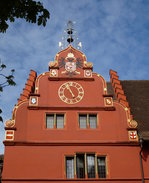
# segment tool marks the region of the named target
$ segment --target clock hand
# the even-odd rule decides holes
[[[67,90],[68,89],[74,99],[75,96],[69,86],[70,85],[66,85]]]

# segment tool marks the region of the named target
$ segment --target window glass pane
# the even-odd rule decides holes
[[[89,115],[89,122],[90,128],[94,128],[93,129],[97,128],[97,115]]]
[[[52,128],[50,129],[54,128],[54,115],[47,115],[46,118],[46,128]]]
[[[95,156],[93,155],[87,155],[87,170],[88,178],[95,178]]]
[[[64,115],[57,115],[56,118],[56,128],[60,129],[63,128],[64,128]]]
[[[76,160],[77,174],[77,178],[85,178],[85,165],[84,158],[84,154],[79,154],[76,156]]]
[[[79,115],[79,124],[81,129],[83,129],[87,128],[87,115]]]
[[[72,157],[67,157],[66,160],[66,177],[69,178],[74,178],[74,158]]]
[[[99,178],[106,178],[106,166],[105,157],[99,157],[97,158],[98,170],[98,174]]]

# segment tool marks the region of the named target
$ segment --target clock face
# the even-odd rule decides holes
[[[79,84],[75,82],[67,82],[63,84],[62,84],[59,89],[58,92],[58,94],[61,100],[66,103],[69,104],[73,104],[77,103],[81,101],[84,95],[84,91],[82,86]]]

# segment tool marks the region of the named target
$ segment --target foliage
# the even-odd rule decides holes
[[[41,2],[37,2],[34,0],[0,0],[0,33],[5,33],[8,28],[9,25],[8,25],[7,21],[14,22],[16,18],[19,18],[24,19],[28,22],[32,23],[36,23],[40,26],[41,25],[46,26],[47,19],[51,18],[50,17],[50,14],[48,10],[44,8]],[[15,86],[16,84],[14,81],[14,74],[15,70],[13,68],[8,76],[3,73],[3,71],[6,67],[6,65],[0,63],[0,92],[3,92],[3,89],[7,86]],[[0,121],[3,121],[2,117],[0,116]],[[0,108],[0,114],[1,116],[2,111]]]
[[[9,25],[8,25],[7,21],[14,22],[15,20],[15,18],[19,18],[24,19],[28,22],[33,23],[38,23],[36,24],[45,26],[47,21],[50,17],[50,14],[48,10],[44,8],[41,2],[37,2],[33,0],[0,0],[0,32],[5,33],[8,28]]]
[[[13,69],[12,69],[10,74],[8,75],[7,75],[3,73],[4,69],[6,69],[6,65],[2,64],[0,64],[0,92],[3,92],[3,89],[7,86],[15,86],[16,84],[14,81],[14,74],[15,70]],[[2,123],[3,120],[1,116],[0,115],[0,120]],[[2,111],[0,108],[0,113],[1,115]]]

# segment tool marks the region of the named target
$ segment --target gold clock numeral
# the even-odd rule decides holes
[[[61,88],[60,93],[63,93],[65,91],[62,89]]]
[[[81,97],[82,96],[77,96],[76,100],[79,101],[80,101]]]
[[[63,96],[63,92],[58,93],[61,95],[59,96]]]
[[[78,95],[84,95],[84,92],[82,91],[78,93],[80,94]]]
[[[70,104],[73,104],[73,102],[74,101],[70,100]]]
[[[79,84],[77,84],[76,87],[77,89],[81,88]]]
[[[72,85],[73,86],[75,87],[76,85],[77,84],[73,82]]]
[[[79,93],[82,93],[83,92],[82,88],[80,88],[78,89]]]
[[[71,86],[73,86],[73,83],[71,82],[68,84]]]
[[[76,98],[71,101],[74,103],[76,103],[77,102]]]
[[[65,102],[66,98],[63,94],[63,96],[61,96],[62,100],[64,100]]]

